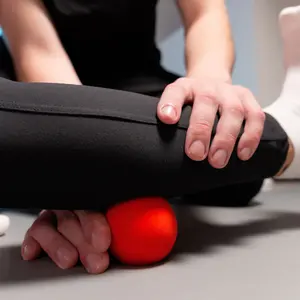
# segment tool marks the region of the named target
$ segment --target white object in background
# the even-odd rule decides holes
[[[8,216],[0,214],[0,236],[4,235],[8,229],[10,224],[10,220]]]
[[[261,190],[263,192],[267,192],[272,191],[274,187],[274,183],[273,179],[265,179]]]

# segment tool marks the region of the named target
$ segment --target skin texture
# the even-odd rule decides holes
[[[193,108],[186,140],[186,153],[191,159],[200,161],[207,158],[212,166],[216,168],[222,168],[226,166],[231,155],[243,121],[246,120],[245,130],[238,146],[238,155],[241,160],[248,160],[253,155],[259,143],[263,128],[265,116],[260,106],[250,91],[244,87],[236,86],[231,83],[231,75],[234,59],[234,51],[227,11],[224,0],[178,0],[178,6],[180,10],[185,28],[186,44],[185,42],[187,75],[168,86],[162,96],[157,112],[160,119],[166,123],[173,124],[179,120],[183,103],[193,103]],[[218,124],[217,133],[210,147],[210,138],[215,116],[218,111],[221,112],[221,118]]]
[[[23,1],[15,0],[8,1],[0,0],[0,22],[4,32],[9,42],[9,45],[16,71],[17,79],[24,82],[52,82],[59,83],[80,84],[80,81],[61,43],[53,25],[42,2],[38,0],[27,0]]]
[[[167,124],[174,124],[179,120],[183,103],[194,104],[186,140],[186,153],[192,160],[203,160],[207,158],[213,167],[222,168],[226,165],[232,152],[239,131],[244,118],[246,122],[245,132],[238,145],[238,154],[241,160],[248,160],[253,154],[259,143],[264,123],[264,114],[250,91],[245,88],[233,85],[231,81],[231,73],[234,61],[234,49],[228,17],[224,0],[178,0],[177,3],[185,29],[185,46],[187,75],[166,87],[157,108],[158,117]],[[38,0],[0,0],[0,22],[8,40],[19,82],[54,82],[76,84],[82,84],[60,42],[53,26],[42,3]],[[107,252],[110,242],[110,231],[102,213],[88,213],[81,211],[48,211],[41,214],[27,232],[22,248],[23,259],[30,260],[37,258],[43,250],[47,253],[56,265],[63,269],[72,267],[80,260],[89,273],[102,273],[110,265]],[[209,148],[211,130],[215,116],[218,111],[222,114],[214,140]],[[93,235],[101,246],[97,245],[90,239]]]
[[[96,212],[74,211],[42,211],[39,216],[34,222],[27,232],[25,236],[21,251],[23,259],[28,260],[32,260],[40,256],[43,251],[51,258],[56,265],[62,269],[67,269],[75,266],[79,260],[89,273],[96,274],[104,272],[109,267],[109,256],[107,252],[110,245],[111,239],[110,229],[104,215]]]

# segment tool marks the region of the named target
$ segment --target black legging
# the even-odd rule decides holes
[[[60,84],[22,83],[0,79],[0,147],[1,185],[2,192],[1,207],[31,208],[98,209],[117,202],[141,196],[158,195],[168,197],[194,193],[224,186],[259,180],[274,176],[285,160],[288,146],[287,136],[280,126],[271,116],[267,115],[264,132],[258,149],[252,159],[247,162],[240,161],[234,152],[227,167],[221,170],[212,168],[207,161],[197,162],[191,160],[184,154],[184,145],[191,107],[184,107],[180,123],[171,126],[163,124],[155,117],[158,98],[132,93],[93,87]]]

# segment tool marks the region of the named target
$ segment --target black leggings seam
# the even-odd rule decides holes
[[[13,112],[34,114],[43,115],[63,116],[78,117],[95,118],[112,120],[136,123],[157,126],[157,121],[150,120],[148,117],[142,116],[131,115],[127,113],[122,116],[116,112],[111,110],[107,110],[103,109],[99,110],[84,108],[84,109],[72,107],[66,107],[64,108],[56,106],[33,105],[23,104],[19,105],[12,103],[5,102],[0,101],[0,111],[4,111]],[[177,128],[185,130],[187,127],[178,124]]]

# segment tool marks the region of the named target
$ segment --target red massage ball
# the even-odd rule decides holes
[[[112,241],[110,249],[112,255],[122,263],[129,265],[147,265],[159,262],[169,255],[176,241],[177,235],[177,222],[175,214],[170,204],[164,199],[160,197],[147,197],[145,198],[140,198],[121,203],[114,206],[109,209],[106,216],[111,229],[112,237]]]

